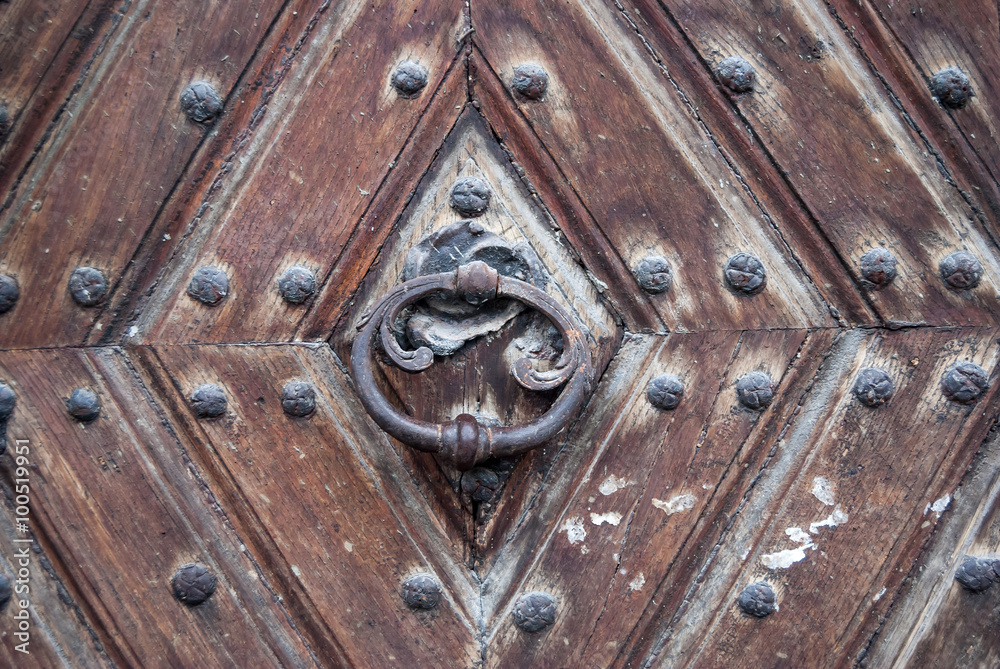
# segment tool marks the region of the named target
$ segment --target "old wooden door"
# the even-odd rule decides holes
[[[1,614],[0,664],[19,667],[958,667],[1000,666],[1000,476],[997,364],[1000,353],[1000,150],[997,145],[1000,53],[997,4],[983,0],[393,0],[77,0],[6,0],[0,6],[0,412],[7,439],[0,465],[0,598],[13,590]],[[589,385],[544,444],[520,455],[456,463],[390,438],[365,410],[379,396],[403,419],[452,424],[458,442],[534,421],[571,389],[526,390],[514,377],[567,360],[590,358]],[[570,319],[562,331],[517,299],[472,305],[434,296],[387,323],[388,339],[363,352],[374,364],[370,384],[351,372],[353,345],[368,314],[404,280],[465,271],[470,260],[485,260],[513,285],[531,284]],[[404,373],[385,355],[426,344],[439,353],[425,372]]]

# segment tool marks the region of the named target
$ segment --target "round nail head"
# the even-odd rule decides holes
[[[984,369],[975,363],[967,362],[959,362],[946,371],[941,380],[942,390],[945,396],[952,401],[962,404],[974,404],[989,386],[987,373]]]
[[[763,618],[772,614],[776,609],[776,597],[772,587],[767,582],[756,582],[746,586],[738,597],[738,606],[745,614],[759,618]]]
[[[288,415],[294,417],[304,417],[312,414],[315,410],[316,401],[314,388],[309,383],[298,380],[294,380],[285,384],[282,393],[281,404],[284,412]]]
[[[943,106],[950,109],[963,109],[975,94],[971,86],[969,78],[961,69],[952,66],[943,69],[932,76],[930,86],[932,94],[939,102]]]
[[[428,73],[426,68],[418,63],[413,61],[404,61],[398,65],[392,77],[392,84],[402,98],[412,98],[417,96],[426,86],[428,82]]]
[[[462,474],[461,485],[463,492],[476,502],[488,502],[492,500],[496,492],[500,486],[500,480],[498,474],[489,468],[478,467]]]
[[[673,410],[679,405],[683,397],[684,387],[680,379],[674,375],[665,373],[654,377],[647,388],[647,398],[651,405],[662,410]]]
[[[976,557],[966,556],[962,563],[956,571],[955,577],[966,590],[975,593],[986,592],[1000,577],[1000,560]]]
[[[227,399],[224,390],[219,386],[215,384],[203,384],[195,389],[191,396],[191,403],[196,415],[200,418],[214,418],[222,415],[226,412],[227,406]]]
[[[862,257],[860,262],[863,287],[872,290],[881,290],[890,284],[897,277],[897,262],[893,254],[881,246],[868,250]]]
[[[450,194],[450,206],[463,216],[474,217],[482,215],[488,207],[491,199],[491,192],[487,184],[483,179],[476,177],[464,177],[455,181]]]
[[[532,100],[540,100],[544,97],[548,83],[548,76],[546,72],[540,65],[533,63],[524,63],[515,68],[512,83],[512,89],[521,97]]]
[[[673,275],[671,265],[664,256],[652,255],[643,259],[633,271],[634,276],[642,289],[651,294],[660,294],[668,291],[672,287]]]
[[[100,270],[92,267],[78,267],[72,273],[69,279],[68,286],[72,299],[79,305],[85,307],[92,307],[100,304],[107,294],[108,286],[105,276]]]
[[[287,269],[278,280],[278,290],[283,299],[290,304],[301,304],[315,293],[316,285],[315,275],[311,270],[300,266],[294,266]]]
[[[958,290],[970,290],[979,285],[983,271],[983,267],[980,261],[970,253],[963,251],[957,251],[944,258],[939,265],[940,276],[951,289]]]
[[[550,594],[539,592],[531,592],[520,597],[514,607],[513,614],[515,623],[522,631],[530,633],[537,633],[554,624],[557,607],[555,599]]]
[[[420,573],[409,577],[402,583],[402,599],[409,608],[415,610],[430,610],[436,608],[440,602],[440,587],[438,581],[428,573]]]
[[[766,285],[766,271],[761,261],[754,255],[742,252],[736,254],[728,259],[724,272],[725,281],[729,288],[738,295],[751,296],[760,293]]]
[[[91,388],[81,387],[73,390],[69,398],[66,399],[67,411],[72,417],[81,422],[88,422],[94,420],[99,415],[102,405],[100,398]]]
[[[739,379],[736,386],[739,402],[748,409],[758,411],[765,409],[770,405],[774,397],[775,385],[769,374],[759,371],[754,371],[748,373]]]
[[[180,98],[181,109],[191,121],[207,125],[212,123],[222,110],[223,103],[219,94],[211,83],[203,80],[190,83],[182,92]]]
[[[891,376],[884,370],[870,367],[861,370],[856,379],[852,391],[859,401],[869,407],[879,407],[889,400],[894,392],[894,386]]]
[[[720,82],[727,88],[736,93],[746,93],[753,90],[755,81],[755,69],[748,61],[741,57],[735,56],[730,56],[721,61],[716,70],[716,74]]]
[[[0,314],[10,311],[15,305],[20,295],[19,286],[17,280],[12,276],[4,274],[0,274]]]
[[[217,578],[205,565],[194,563],[189,563],[179,568],[172,577],[171,583],[174,596],[179,601],[189,606],[196,606],[204,602],[211,597],[217,586]]]
[[[190,297],[209,306],[214,306],[218,304],[228,295],[229,285],[229,279],[225,272],[215,267],[206,266],[198,269],[194,274],[188,285],[187,292]]]

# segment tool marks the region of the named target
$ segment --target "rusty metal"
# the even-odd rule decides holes
[[[952,290],[970,290],[979,285],[983,271],[983,267],[980,261],[970,253],[963,251],[957,251],[944,258],[939,265],[939,272],[942,279]]]
[[[222,415],[226,412],[227,406],[227,399],[224,390],[219,386],[215,384],[203,384],[195,389],[190,397],[192,406],[197,416],[201,418],[214,418]]]
[[[428,82],[428,73],[426,68],[418,63],[413,61],[404,61],[398,65],[391,78],[392,84],[402,98],[412,98],[417,96],[426,86]]]
[[[776,597],[773,589],[768,583],[761,581],[747,585],[738,597],[737,602],[739,607],[745,614],[760,618],[769,617],[776,609]]]
[[[483,179],[476,177],[464,177],[455,181],[452,187],[450,195],[450,206],[464,216],[476,217],[482,215],[488,207],[491,197],[491,192],[488,185]]]
[[[171,580],[172,591],[177,600],[189,606],[196,606],[207,600],[214,592],[217,586],[217,578],[204,564],[190,563],[180,567],[173,576]]]
[[[483,503],[492,501],[501,485],[501,478],[498,473],[489,468],[477,467],[462,474],[461,483],[462,491],[470,497],[473,501]]]
[[[942,391],[947,398],[957,403],[964,404],[971,404],[976,402],[989,385],[987,373],[983,368],[973,362],[960,362],[948,369],[941,378]]]
[[[316,285],[315,274],[307,268],[299,266],[294,266],[287,269],[278,280],[278,287],[279,293],[285,301],[291,304],[301,304],[315,293]]]
[[[730,56],[721,61],[716,70],[716,74],[720,82],[727,88],[736,93],[745,93],[753,90],[755,82],[755,69],[748,61],[741,57],[735,56]]]
[[[943,106],[950,109],[963,109],[975,94],[968,77],[961,69],[952,66],[943,69],[932,76],[930,83],[930,89],[933,95],[939,102]]]
[[[1000,577],[1000,560],[989,558],[976,557],[967,555],[956,571],[955,578],[967,590],[974,593],[986,592]]]
[[[511,85],[513,90],[521,97],[532,100],[540,100],[544,97],[548,84],[548,75],[544,68],[534,63],[524,63],[515,68]]]
[[[81,422],[89,422],[97,418],[100,413],[102,407],[102,403],[99,396],[89,388],[81,387],[73,390],[69,398],[66,399],[67,411],[72,417]]]
[[[658,255],[652,255],[643,259],[633,271],[634,276],[642,289],[651,294],[658,294],[666,292],[671,288],[673,279],[672,268],[666,258]]]
[[[7,425],[9,420],[12,415],[16,405],[16,395],[13,389],[7,384],[0,382],[0,454],[5,453],[7,446]]]
[[[211,124],[221,112],[223,107],[223,101],[213,84],[207,81],[201,80],[190,83],[183,91],[180,96],[181,109],[191,121],[207,125]]]
[[[95,268],[86,266],[76,268],[72,273],[68,282],[68,288],[74,301],[81,306],[90,307],[100,304],[107,294],[108,284],[103,272]]]
[[[647,389],[647,398],[651,405],[662,410],[673,410],[679,405],[683,397],[684,391],[683,383],[677,376],[670,374],[661,374],[652,379]]]
[[[590,351],[582,333],[565,310],[546,293],[523,281],[502,275],[482,261],[474,261],[451,272],[419,277],[401,284],[380,300],[359,327],[360,333],[352,346],[351,367],[361,401],[376,423],[392,436],[418,450],[435,453],[464,472],[491,457],[507,457],[527,451],[548,441],[561,431],[575,415],[591,392],[594,374]],[[478,304],[494,298],[512,298],[538,310],[555,325],[562,338],[563,351],[554,368],[547,371],[537,371],[529,358],[520,358],[511,366],[511,373],[522,387],[533,391],[550,390],[567,384],[547,412],[526,426],[497,427],[481,424],[470,414],[461,414],[449,423],[435,424],[414,419],[397,411],[380,392],[374,378],[371,343],[378,336],[383,350],[394,364],[405,371],[415,373],[427,369],[434,361],[433,351],[425,346],[412,350],[403,350],[395,337],[394,326],[402,311],[419,300],[440,292]]]
[[[187,288],[187,292],[192,298],[209,306],[214,306],[221,302],[228,295],[229,287],[229,280],[225,272],[215,267],[206,266],[198,269],[194,274]]]
[[[775,385],[769,374],[759,371],[754,371],[745,375],[738,380],[736,388],[739,401],[746,408],[757,411],[767,408],[773,400]]]
[[[308,383],[298,380],[292,380],[283,387],[281,402],[283,410],[287,415],[295,417],[305,417],[311,415],[315,410],[316,401],[314,388]]]
[[[860,263],[863,287],[870,290],[881,290],[890,284],[897,277],[897,262],[893,254],[883,247],[876,247],[866,252],[860,259]]]
[[[728,259],[724,272],[725,283],[735,294],[750,296],[760,293],[766,287],[766,271],[760,259],[751,254],[742,252],[736,254]]]
[[[522,630],[529,633],[539,632],[554,624],[557,610],[557,602],[551,595],[541,592],[531,592],[520,597],[513,610],[514,623]]]
[[[402,583],[401,595],[404,602],[410,609],[419,610],[431,610],[437,608],[439,604],[441,591],[439,582],[432,575],[425,573],[420,573],[409,577]]]
[[[889,400],[894,392],[894,386],[891,376],[884,370],[870,367],[860,370],[853,387],[853,392],[859,401],[870,407],[877,407]]]

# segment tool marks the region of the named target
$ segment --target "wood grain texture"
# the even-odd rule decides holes
[[[34,493],[32,513],[97,621],[104,645],[114,648],[114,654],[125,664],[167,663],[191,667],[203,662],[218,666],[283,665],[304,667],[316,665],[250,556],[201,489],[195,473],[186,466],[183,452],[164,426],[122,353],[113,349],[5,352],[0,359],[2,375],[18,394],[18,405],[9,429],[35,445],[32,454]],[[186,607],[172,597],[170,580],[178,567],[189,562],[205,563],[220,581],[214,595],[200,607]],[[101,414],[90,423],[79,423],[66,412],[65,398],[77,387],[91,387],[102,400]]]
[[[111,291],[195,149],[212,132],[188,120],[178,104],[182,89],[199,78],[211,81],[225,100],[281,5],[277,0],[264,0],[255,4],[205,3],[195,15],[184,4],[135,3],[89,79],[72,101],[44,151],[35,160],[16,199],[0,221],[5,236],[0,253],[0,269],[18,278],[23,297],[6,317],[0,342],[8,348],[81,344],[97,310],[78,307],[70,297],[66,284],[76,266],[93,266],[103,271]]]
[[[403,521],[408,511],[392,506],[401,493],[383,490],[381,482],[400,488],[389,478],[372,479],[371,470],[383,470],[387,464],[366,454],[380,438],[371,433],[357,403],[346,396],[343,375],[331,361],[309,360],[323,355],[323,349],[290,346],[222,347],[161,347],[156,355],[173,382],[173,419],[184,425],[200,448],[199,459],[213,462],[205,469],[215,472],[215,484],[228,490],[226,503],[277,576],[282,593],[302,615],[314,616],[328,637],[316,642],[339,650],[344,661],[354,666],[423,665],[468,667],[479,651],[465,589],[453,583],[467,575],[444,563],[440,544],[433,553],[422,551]],[[450,586],[442,589],[440,608],[430,612],[409,611],[400,595],[401,582],[411,573],[430,572]],[[186,399],[197,385],[218,382],[228,394],[228,412],[218,419],[195,421]],[[313,382],[317,397],[316,414],[306,418],[290,418],[282,412],[280,401],[282,386],[293,377]],[[421,508],[425,525],[436,522]],[[355,440],[360,427],[367,441]],[[423,542],[431,532],[421,526]]]
[[[826,7],[809,1],[780,3],[765,9],[749,2],[680,2],[661,4],[651,1],[636,4],[641,14],[667,11],[680,26],[707,66],[714,68],[726,55],[744,56],[756,69],[755,91],[732,98],[734,112],[754,130],[857,278],[860,258],[870,247],[885,246],[897,257],[899,277],[887,288],[868,295],[885,321],[935,324],[988,324],[996,321],[998,288],[995,243],[956,188],[940,173],[938,164],[878,81],[872,78],[867,65]],[[986,268],[981,286],[971,291],[949,291],[937,274],[941,259],[960,249],[976,255]]]
[[[235,191],[226,207],[215,212],[217,222],[195,248],[186,250],[184,263],[175,263],[175,276],[161,285],[158,304],[148,309],[140,328],[146,341],[178,342],[203,341],[281,341],[291,339],[306,307],[284,303],[275,286],[283,270],[296,265],[311,269],[322,283],[361,218],[459,52],[457,39],[467,21],[459,2],[441,1],[367,7],[349,5],[356,16],[339,40],[329,40],[324,53],[298,83],[300,89],[286,91],[292,101],[266,139],[267,147],[256,159],[255,169],[243,180],[234,182]],[[220,267],[230,276],[229,297],[212,309],[196,302],[184,293],[193,272],[205,265]],[[414,99],[403,98],[390,84],[398,63],[417,60],[428,69],[428,86]],[[393,41],[374,37],[386,31],[397,36]]]
[[[663,255],[673,265],[674,281],[672,289],[652,299],[670,330],[726,329],[821,326],[833,324],[826,305],[789,253],[784,241],[763,220],[763,214],[675,90],[665,88],[659,72],[634,44],[618,13],[606,7],[528,2],[472,5],[472,17],[478,31],[476,41],[496,75],[508,82],[521,62],[537,62],[549,73],[548,89],[544,101],[520,101],[519,108],[558,163],[627,266],[634,267],[648,254]],[[748,252],[765,259],[769,276],[765,291],[753,297],[738,297],[725,288],[722,271],[728,258],[739,252]],[[634,284],[608,287],[630,295],[640,289]]]

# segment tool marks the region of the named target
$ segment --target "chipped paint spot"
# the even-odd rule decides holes
[[[786,535],[793,541],[806,544],[807,543],[811,544],[811,539],[808,534],[798,527],[790,527],[785,530]]]
[[[634,483],[621,477],[610,475],[606,480],[601,483],[598,489],[603,496],[608,496]]]
[[[296,565],[291,565],[291,569],[295,576],[299,578],[301,578],[302,574],[300,568]]]
[[[349,552],[353,552],[353,547],[354,547],[353,543],[349,542],[350,541],[345,541],[343,545],[345,549]]]
[[[580,548],[581,554],[585,555],[589,553],[590,549],[585,545],[584,545]]]
[[[885,586],[873,597],[872,601],[875,602],[879,601],[884,594],[885,594],[887,590]]]
[[[820,501],[824,504],[830,506],[835,504],[835,484],[824,477],[815,477],[813,480],[812,494]]]
[[[692,493],[686,493],[676,496],[667,501],[660,500],[655,498],[652,499],[653,506],[664,511],[670,515],[693,508],[697,500]]]
[[[775,553],[763,555],[761,559],[762,564],[767,568],[772,570],[779,569],[787,569],[793,564],[806,558],[805,550],[815,547],[810,543],[799,548],[783,550]]]
[[[583,523],[583,519],[579,517],[574,517],[566,520],[559,531],[566,531],[568,540],[572,544],[581,543],[586,538],[586,531]]]
[[[810,533],[816,534],[821,527],[834,527],[846,523],[850,517],[841,509],[840,505],[836,505],[834,511],[826,518],[822,520],[810,523],[809,529]]]
[[[641,590],[646,581],[643,573],[641,571],[628,585],[629,591],[636,591]]]
[[[605,522],[613,526],[617,526],[620,522],[623,516],[620,513],[612,512],[602,514],[590,513],[591,522],[595,525],[599,526]]]
[[[925,515],[930,511],[935,512],[937,518],[940,518],[942,513],[946,510],[952,501],[952,498],[948,493],[925,507],[924,514]]]

